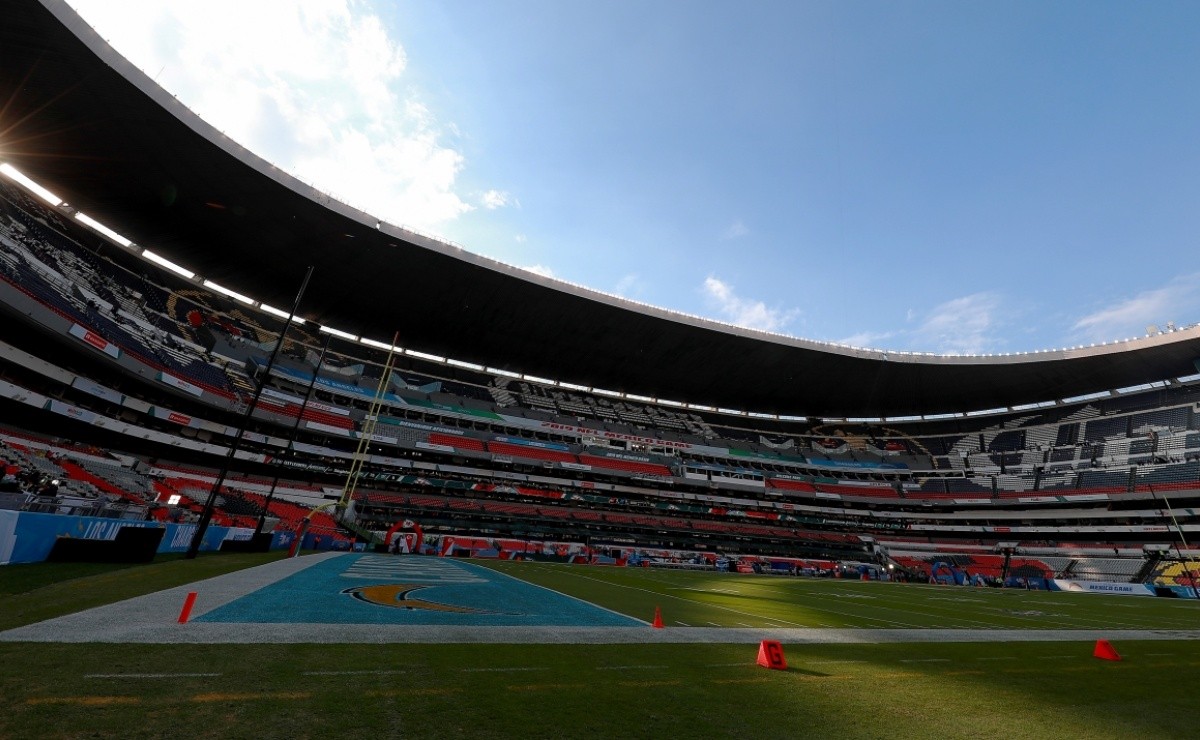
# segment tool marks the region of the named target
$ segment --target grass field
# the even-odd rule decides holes
[[[630,568],[590,568],[550,564],[480,560],[482,565],[638,618],[649,620],[659,605],[667,626],[760,627],[1019,629],[1200,629],[1200,603],[1195,601],[1004,589],[971,588],[889,583]]]
[[[1200,641],[1115,641],[1123,662],[1096,661],[1090,641],[986,643],[784,645],[790,670],[772,672],[755,666],[756,646],[741,644],[531,645],[149,645],[0,643],[0,737],[585,737],[947,737],[1180,738],[1200,736],[1193,691],[1200,682]],[[646,620],[661,605],[667,625],[880,627],[1200,629],[1200,605],[1168,600],[1018,592],[519,563],[483,563],[516,576]],[[235,555],[130,567],[50,565],[0,569],[0,626],[14,626],[263,562],[264,556]]]

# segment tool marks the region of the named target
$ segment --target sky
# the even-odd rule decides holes
[[[272,1],[68,0],[109,43],[206,120],[247,148],[316,187],[391,223],[429,233],[509,264],[637,301],[745,327],[853,346],[950,354],[988,354],[1058,348],[1142,336],[1148,328],[1200,322],[1200,128],[1199,4],[1184,2],[929,2],[641,0]]]

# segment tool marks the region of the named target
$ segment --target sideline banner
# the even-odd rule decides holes
[[[56,514],[0,510],[0,564],[42,562],[47,558],[57,538],[61,536],[98,540],[113,540],[121,527],[164,527],[156,521],[73,516]],[[166,523],[166,531],[157,551],[161,553],[186,551],[196,528],[194,524]],[[230,532],[230,527],[209,526],[201,545],[201,551],[216,551]]]
[[[1052,590],[1059,591],[1133,596],[1156,596],[1153,586],[1143,584],[1096,581],[1081,581],[1062,579],[1049,579]]]

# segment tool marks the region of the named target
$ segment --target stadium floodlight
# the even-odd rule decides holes
[[[492,367],[489,366],[484,368],[487,373],[499,376],[514,378],[520,378],[521,374],[516,372]]]
[[[107,237],[111,240],[123,247],[128,248],[132,245],[132,241],[90,217],[81,212],[75,212],[75,219]]]
[[[248,305],[253,305],[254,301],[250,298],[244,295],[206,279],[201,282],[205,287],[234,299]]]
[[[190,280],[195,277],[195,273],[168,260],[147,249],[143,249],[141,256],[148,260],[157,264]]]
[[[401,348],[392,345],[388,343],[375,340],[364,337],[360,337],[358,341],[362,344],[387,351],[401,351]]]
[[[483,370],[483,366],[475,363],[449,358],[445,361],[450,365],[464,368],[479,371]]]
[[[318,331],[324,333],[352,341],[356,341],[360,338],[354,334],[326,326],[319,326]]]
[[[404,352],[407,355],[434,362],[442,363],[446,363],[446,358],[441,356],[422,352],[410,349],[405,349]]]
[[[289,316],[288,312],[264,303],[260,303],[258,308],[267,313],[285,319]],[[303,325],[307,323],[304,319],[293,315],[292,322],[298,325]]]
[[[51,205],[56,207],[62,204],[62,200],[48,190],[32,180],[15,168],[8,164],[0,164],[0,174],[3,174],[23,186],[43,200]]]

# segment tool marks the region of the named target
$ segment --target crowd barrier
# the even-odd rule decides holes
[[[41,562],[47,559],[58,538],[63,537],[108,541],[114,540],[122,527],[154,527],[166,529],[157,549],[157,553],[179,553],[187,551],[198,525],[42,513],[0,510],[0,564]],[[252,529],[242,527],[208,526],[199,549],[203,552],[218,551],[224,541],[249,540],[253,534]],[[290,546],[294,534],[290,532],[275,532],[270,549],[281,549]]]

